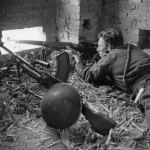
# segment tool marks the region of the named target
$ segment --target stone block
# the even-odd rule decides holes
[[[25,21],[28,21],[33,19],[37,19],[41,20],[42,18],[41,19],[41,14],[36,12],[35,13],[27,12],[25,13],[24,13],[23,17]]]
[[[66,24],[66,19],[65,19],[61,17],[60,17],[56,19],[56,25],[59,26],[65,26]]]
[[[9,15],[9,14],[6,16],[1,17],[1,23],[5,24],[6,23],[16,23],[19,22],[17,23],[24,21],[22,19],[22,15],[17,14],[19,15]]]
[[[38,4],[42,4],[40,5],[45,4],[49,5],[49,7],[53,7],[57,5],[56,4],[57,0],[53,1],[55,0],[30,0],[33,2],[31,3]]]
[[[17,23],[19,22],[0,22],[0,30],[10,30],[21,29],[25,27],[26,27],[24,22],[23,21],[21,22]]]
[[[41,18],[44,18],[42,19],[46,18],[52,20],[56,19],[56,15],[54,13],[52,14],[50,10],[44,10],[40,12],[41,16]]]
[[[43,26],[43,33],[44,31],[47,35],[47,33],[54,35],[56,34],[56,27],[54,23],[53,26],[52,24],[50,28],[49,25],[45,26]]]
[[[60,10],[62,11],[59,12],[59,16],[62,18],[69,20],[70,16],[69,12],[65,11]],[[57,12],[57,14],[58,14],[58,13]]]
[[[128,2],[141,3],[143,1],[141,0],[128,0]]]
[[[50,33],[46,33],[46,40],[53,42],[56,42],[57,36],[56,38],[56,33],[52,34]]]
[[[99,22],[99,18],[95,18],[91,19],[91,28],[92,28],[96,26],[97,27]]]
[[[113,9],[115,9],[117,11],[122,10],[122,5],[123,5],[122,1],[117,1],[113,3],[115,4],[114,5]]]
[[[0,8],[0,18],[2,16],[6,16],[7,13],[6,10],[5,6],[1,7]]]
[[[130,19],[134,18],[138,18],[137,19],[141,18],[141,14],[142,15],[140,10],[131,10],[133,11],[128,11],[127,16],[127,18],[132,18]]]
[[[76,20],[80,20],[80,13],[72,12],[70,12],[69,15],[70,18]]]
[[[143,3],[139,3],[138,5],[137,3],[137,10],[148,12],[149,12],[149,10],[150,6],[147,5]]]
[[[136,9],[136,4],[134,3],[126,2],[122,2],[122,9],[129,10],[127,9],[134,10]]]
[[[59,16],[67,19],[71,19],[70,18],[75,20],[79,20],[80,18],[80,13],[78,12],[72,11],[67,9],[66,10],[64,6],[66,5],[60,5],[60,7],[59,12],[56,13],[59,13]]]
[[[58,25],[55,27],[57,27],[57,31],[60,32],[64,32],[65,30],[65,26],[60,25],[56,24]]]
[[[140,32],[140,30],[139,29],[129,28],[128,30],[127,28],[127,32],[126,30],[127,34],[129,34],[135,36],[139,36]]]
[[[118,18],[109,17],[105,17],[103,21],[101,23],[105,26],[106,25],[112,27],[115,25],[119,23],[119,22]]]
[[[147,30],[150,30],[150,19],[148,19],[146,23],[147,25]]]
[[[61,19],[57,21],[57,27],[58,31],[62,31],[71,32],[73,34],[78,35],[80,26],[77,21],[77,23],[74,21],[70,21],[72,20],[66,21],[65,19]]]
[[[22,5],[17,5],[19,6],[13,5],[9,5],[5,7],[5,12],[6,10],[7,14],[13,14],[11,15],[16,14],[22,14]]]
[[[63,38],[63,32],[59,32],[61,31],[57,32],[57,38],[59,39]]]
[[[105,0],[106,3],[110,2],[114,2],[116,0]]]
[[[54,3],[52,6],[51,4],[47,2],[48,3],[44,3],[42,4],[41,2],[40,6],[41,4],[41,9],[44,10],[48,10],[52,12],[50,13],[54,13],[56,9]]]
[[[26,20],[24,21],[25,27],[29,27],[38,26],[47,25],[48,23],[48,22],[46,19],[44,23],[43,23],[42,19],[36,18],[32,18],[34,19]]]
[[[124,19],[126,18],[119,18],[120,26],[122,26],[124,28],[131,28],[132,26],[131,22],[132,20],[128,18]]]
[[[22,4],[32,4],[35,3],[35,0],[25,0],[25,1],[21,0],[22,1]],[[16,2],[17,0],[15,0]],[[19,1],[19,0],[18,1]]]
[[[61,38],[68,39],[69,37],[69,36],[68,32],[64,31],[59,31],[57,34],[59,39],[60,38],[63,39]]]
[[[10,0],[1,0],[1,4],[2,4],[6,6],[12,5],[10,6],[15,5],[19,5],[23,3],[23,0],[12,0],[14,1]],[[30,0],[30,2],[31,2],[31,1]]]
[[[113,9],[108,8],[110,9],[105,8],[103,12],[104,14],[105,15],[110,17],[114,17],[115,15],[115,9],[111,8]]]
[[[140,25],[138,26],[142,27],[143,30],[143,26],[145,29],[146,25],[149,29],[148,25],[149,27],[150,14],[143,11],[141,11],[141,20],[140,18],[139,22]]]
[[[90,5],[87,7],[87,11],[93,13],[97,13],[97,12],[101,13],[101,9],[102,9],[100,5],[96,5],[98,4],[96,3],[92,5]],[[85,8],[83,7],[82,7],[83,9]]]
[[[78,26],[82,23],[81,22],[77,20],[78,21],[71,19],[70,18],[70,22],[75,25]]]
[[[149,27],[148,26],[146,22],[144,21],[139,21],[138,24],[138,28],[145,30]]]
[[[118,10],[120,11],[116,10],[115,13],[115,17],[118,18],[116,17],[121,18],[127,18],[128,14],[130,11],[131,10]]]
[[[150,0],[142,0],[142,4],[143,3],[150,7]]]
[[[99,14],[95,13],[88,12],[86,13],[81,13],[80,18],[81,21],[87,19],[99,18]]]
[[[78,6],[73,5],[69,5],[62,3],[58,3],[60,10],[60,11],[64,12],[63,11],[71,12],[75,12],[80,13],[80,7]]]
[[[128,2],[130,0],[123,0],[124,2]],[[122,2],[122,0],[117,0],[118,2]]]
[[[93,32],[80,32],[80,38],[79,36],[80,40],[87,40],[93,42],[97,42],[97,34],[99,33]]]
[[[75,5],[79,6],[80,4],[80,0],[58,0],[58,2],[67,4],[71,5]]]
[[[69,33],[69,38],[68,38],[70,41],[74,41],[72,42],[78,41],[79,37],[78,35],[75,35],[71,33]]]
[[[38,5],[32,4],[23,4],[22,7],[23,12],[26,12],[24,13],[29,12],[37,12],[42,10],[46,10],[41,8],[43,7],[42,6],[37,4]],[[44,5],[43,4],[43,6],[44,6]]]
[[[68,33],[76,36],[79,36],[79,29],[78,31],[68,30]]]
[[[70,42],[78,44],[79,42],[79,38],[77,39],[73,38],[75,39],[64,38],[60,38],[59,41],[62,42]]]
[[[132,41],[134,43],[138,43],[139,41],[139,36],[133,36],[129,34],[123,34],[123,38],[125,43],[130,43],[131,45]]]
[[[78,33],[79,31],[80,26],[78,25],[76,25],[71,22],[68,24],[68,29],[72,31],[74,31]]]
[[[89,0],[81,0],[80,4],[81,6],[86,5],[87,5]]]

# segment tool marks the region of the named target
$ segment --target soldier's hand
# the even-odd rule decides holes
[[[66,52],[70,55],[74,56],[78,55],[77,56],[79,55],[77,51],[69,46],[66,46],[67,49],[64,51]]]
[[[74,56],[74,58],[76,62],[76,63],[80,63],[81,61],[80,57],[77,51],[69,46],[66,46],[67,50],[64,51],[66,52],[72,56],[73,58]]]

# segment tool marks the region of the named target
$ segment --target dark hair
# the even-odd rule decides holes
[[[102,37],[107,42],[111,45],[111,48],[115,48],[121,45],[123,45],[123,37],[121,31],[119,29],[111,28],[109,29],[107,29],[102,31],[98,34],[98,38]]]

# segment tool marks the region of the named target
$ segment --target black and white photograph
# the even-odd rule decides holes
[[[0,0],[0,150],[150,150],[150,0]]]

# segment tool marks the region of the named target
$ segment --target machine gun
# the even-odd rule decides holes
[[[11,50],[4,46],[2,42],[0,42],[0,47],[1,47],[5,50],[12,55],[12,58],[8,65],[6,70],[1,74],[0,75],[0,82],[14,64],[18,66],[17,67],[18,74],[20,77],[20,68],[19,70],[20,66],[28,75],[32,77],[36,80],[42,85],[47,88],[48,88],[52,85],[57,83],[66,82],[67,78],[68,80],[70,66],[69,59],[69,55],[66,53],[65,52],[56,57],[57,63],[57,70],[55,76],[52,76],[50,75],[46,72],[40,70],[36,67],[28,62],[23,58],[17,54],[11,51]],[[45,64],[44,62],[40,62],[40,64]]]
[[[55,50],[66,49],[66,45],[67,45],[79,52],[81,58],[82,57],[83,62],[85,59],[85,61],[89,59],[90,57],[90,60],[93,56],[94,59],[100,59],[95,57],[98,57],[96,49],[97,48],[97,44],[89,42],[90,41],[80,41],[79,44],[77,44],[69,42],[56,42],[44,41],[40,41],[24,40],[13,40],[9,39],[9,40],[14,41],[17,43],[24,44],[29,44],[42,46],[48,48],[54,48]]]

